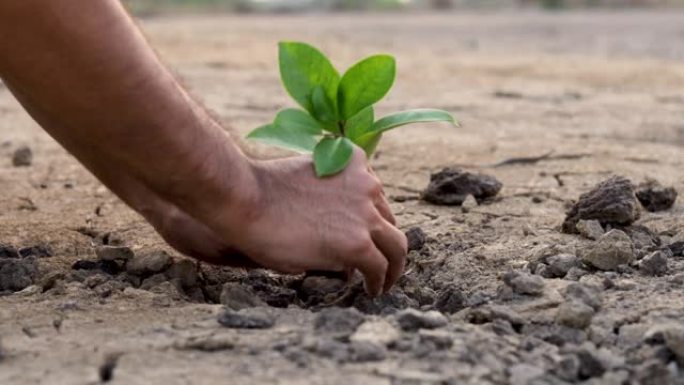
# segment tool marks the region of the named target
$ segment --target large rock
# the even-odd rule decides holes
[[[598,220],[602,226],[611,225],[631,225],[640,215],[640,205],[636,197],[632,183],[628,179],[618,176],[614,176],[600,183],[589,192],[581,195],[578,201],[571,209],[568,213],[562,226],[562,231],[568,233],[578,233],[577,225],[580,220]]]
[[[429,184],[422,197],[424,201],[439,205],[455,205],[460,206],[466,199],[468,195],[472,195],[478,203],[497,195],[502,187],[502,183],[495,178],[490,176],[470,173],[456,168],[446,168],[441,171],[431,175],[431,179]]]
[[[616,270],[618,266],[628,264],[635,260],[636,256],[634,246],[632,241],[626,233],[620,230],[614,229],[607,233],[598,240],[597,243],[591,246],[583,252],[582,259],[584,262],[600,270]]]

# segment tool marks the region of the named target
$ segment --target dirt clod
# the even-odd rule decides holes
[[[132,250],[128,247],[122,246],[109,246],[106,245],[102,246],[98,246],[95,250],[96,255],[100,261],[126,261],[134,258],[134,254]]]
[[[614,229],[602,236],[595,244],[588,247],[583,253],[582,261],[600,270],[616,270],[619,266],[628,264],[635,260],[636,256],[634,246],[631,240],[627,234],[620,230]]]
[[[415,331],[421,329],[433,329],[445,326],[449,320],[440,312],[434,311],[423,312],[415,309],[405,309],[396,314],[396,319],[401,328],[406,331]]]
[[[38,274],[38,267],[36,261],[33,257],[19,259],[13,258],[0,258],[0,292],[8,291],[13,292],[21,291],[34,283]]]
[[[423,230],[419,227],[411,227],[405,234],[408,241],[408,251],[417,251],[422,249],[426,242],[427,237]]]
[[[28,167],[32,165],[33,159],[33,153],[30,147],[26,146],[21,146],[14,151],[12,158],[12,162],[13,166],[18,167]]]
[[[582,302],[597,311],[601,309],[603,302],[602,294],[600,289],[594,286],[581,283],[571,283],[566,287],[564,295],[567,300]]]
[[[218,318],[218,323],[227,328],[240,329],[267,329],[273,327],[275,323],[275,321],[271,315],[264,311],[264,308],[255,308],[238,311],[235,311],[231,309],[227,309],[220,314]]]
[[[673,206],[677,198],[678,194],[674,187],[663,187],[658,181],[653,179],[650,179],[638,185],[636,191],[636,196],[646,210],[653,212],[668,210]]]
[[[20,256],[17,249],[13,246],[0,243],[0,258],[19,258]]]
[[[503,274],[503,280],[506,285],[512,289],[514,293],[525,295],[541,295],[544,290],[544,280],[540,276],[532,275],[526,272],[518,271],[511,271]]]
[[[491,176],[479,174],[475,174],[456,168],[446,168],[441,171],[431,175],[430,182],[426,190],[423,192],[422,199],[428,202],[439,205],[455,205],[460,206],[466,199],[471,194],[479,204],[489,198],[496,196],[503,186],[497,179]]]
[[[172,259],[165,251],[154,251],[145,254],[137,255],[126,264],[126,269],[128,273],[139,276],[145,276],[162,272],[171,265]]]
[[[467,307],[468,305],[468,299],[464,292],[455,286],[450,286],[441,290],[439,295],[436,300],[434,306],[435,309],[447,314],[453,314]]]
[[[603,226],[610,225],[626,226],[631,224],[638,219],[640,214],[639,207],[640,205],[636,197],[633,186],[630,180],[620,176],[614,176],[600,183],[587,193],[581,195],[578,202],[574,204],[570,211],[568,212],[562,227],[563,232],[570,233],[577,233],[578,230],[576,226],[580,220],[598,220]]]
[[[227,282],[223,287],[220,296],[220,303],[233,310],[238,311],[243,309],[262,306],[266,305],[252,290],[245,286],[234,282]]]

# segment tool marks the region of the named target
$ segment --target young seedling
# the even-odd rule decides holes
[[[310,45],[299,42],[280,42],[279,47],[279,63],[282,82],[288,93],[303,109],[286,109],[279,112],[272,123],[260,127],[248,134],[247,138],[303,153],[313,153],[314,166],[317,177],[331,176],[341,172],[348,165],[353,153],[353,144],[359,145],[370,157],[375,150],[384,132],[400,126],[412,123],[442,121],[458,124],[448,112],[434,109],[420,109],[397,112],[376,121],[373,106],[387,94],[394,83],[396,72],[395,58],[388,55],[373,55],[355,64],[341,77],[325,55]]]

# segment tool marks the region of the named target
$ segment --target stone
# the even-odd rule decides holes
[[[360,295],[356,297],[353,303],[353,307],[366,314],[386,315],[396,313],[399,309],[413,308],[418,307],[418,302],[415,300],[409,297],[402,291],[395,288],[386,293],[376,297],[370,297],[366,295]]]
[[[267,306],[250,288],[235,282],[228,282],[223,285],[220,296],[220,303],[224,305],[228,308],[237,311],[244,309],[256,307]]]
[[[468,194],[465,199],[461,204],[462,212],[467,213],[474,209],[478,207],[478,203],[474,196],[472,194]]]
[[[109,246],[106,245],[102,246],[98,246],[95,250],[96,255],[100,261],[127,261],[134,258],[134,254],[132,250],[128,247],[122,246]]]
[[[634,247],[631,240],[627,234],[620,230],[614,229],[602,236],[598,241],[583,252],[582,261],[600,270],[615,270],[621,265],[626,265],[632,262],[636,259],[636,255]]]
[[[152,288],[164,282],[168,281],[167,277],[163,274],[155,274],[143,280],[139,288],[143,290],[148,290],[148,291]]]
[[[586,304],[596,311],[598,311],[602,308],[603,300],[601,290],[595,286],[578,283],[573,282],[566,287],[564,294],[565,298],[570,301],[574,300]]]
[[[422,249],[426,242],[428,236],[424,232],[420,227],[413,227],[407,230],[405,234],[407,238],[408,242],[408,251],[417,251]]]
[[[598,240],[606,232],[599,221],[594,219],[595,220],[579,220],[575,226],[579,234],[588,239],[594,240]]]
[[[415,331],[421,329],[433,329],[442,327],[447,325],[448,321],[446,317],[441,313],[437,311],[430,311],[424,312],[414,309],[407,309],[397,312],[396,319],[401,328],[406,331]]]
[[[653,179],[649,179],[637,186],[636,193],[637,198],[645,209],[651,212],[663,211],[671,208],[674,204],[677,198],[678,194],[674,187],[664,187],[657,181]]]
[[[448,349],[452,347],[454,341],[454,337],[450,332],[443,330],[437,330],[421,329],[418,331],[419,341],[423,344],[427,343],[430,344],[439,350]]]
[[[348,286],[344,279],[315,275],[311,275],[304,278],[298,291],[301,297],[310,303],[323,301],[327,295],[338,293],[342,291]]]
[[[164,273],[169,280],[177,280],[183,288],[191,288],[197,286],[200,280],[199,273],[196,263],[189,259],[183,259],[175,261]]]
[[[640,214],[640,204],[637,199],[631,181],[621,176],[614,176],[600,183],[587,193],[581,195],[577,203],[576,202],[567,214],[562,227],[562,231],[566,233],[578,233],[577,225],[580,220],[598,220],[602,226],[610,225],[613,226],[626,226],[631,224],[639,218]]]
[[[460,206],[466,199],[468,195],[472,195],[478,203],[482,202],[497,195],[503,186],[496,178],[486,175],[470,173],[457,168],[446,168],[441,171],[431,175],[430,182],[427,188],[422,195],[422,199],[430,203],[441,205],[453,205]]]
[[[325,308],[318,312],[314,321],[314,328],[317,333],[322,334],[329,334],[339,338],[349,338],[364,321],[365,319],[364,315],[354,308],[349,308],[332,307]]]
[[[648,255],[640,260],[638,265],[639,271],[648,276],[660,276],[665,275],[668,271],[668,256],[663,250],[658,250]]]
[[[577,281],[582,277],[588,274],[589,273],[585,270],[581,268],[577,267],[572,267],[568,272],[564,278],[567,280],[576,281]]]
[[[237,329],[267,329],[273,327],[276,321],[262,308],[254,308],[239,311],[235,311],[231,309],[227,309],[220,314],[218,318],[218,321],[223,327]]]
[[[508,286],[517,294],[538,296],[542,294],[544,290],[544,280],[539,276],[520,271],[511,271],[503,274],[503,281]]]
[[[349,346],[349,355],[348,360],[355,363],[370,362],[376,362],[385,360],[387,357],[387,349],[384,345],[368,341],[352,341]]]
[[[361,324],[351,336],[349,341],[356,342],[370,342],[383,345],[388,346],[400,339],[401,333],[392,324],[381,318],[370,320]]]
[[[33,159],[33,154],[31,148],[27,146],[21,146],[14,151],[12,158],[12,163],[14,167],[28,167],[32,165]]]
[[[132,259],[126,263],[126,269],[128,273],[140,276],[150,275],[164,271],[172,264],[172,257],[163,251],[154,251],[145,254],[137,255]]]
[[[562,304],[559,308],[556,317],[556,323],[565,326],[578,329],[586,329],[591,323],[591,321],[595,312],[593,308],[579,301],[569,301]]]
[[[559,254],[547,258],[548,269],[554,278],[561,278],[565,277],[570,270],[575,267],[579,267],[580,263],[579,258],[572,254]]]
[[[452,285],[440,290],[440,293],[435,301],[434,308],[439,311],[448,314],[453,314],[468,307],[468,300],[465,294],[456,286]]]
[[[20,291],[34,284],[35,281],[38,275],[38,266],[34,257],[18,259],[12,258],[4,259],[0,259],[0,292],[6,291],[11,292],[15,292]]]

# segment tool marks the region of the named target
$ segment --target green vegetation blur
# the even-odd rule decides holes
[[[498,8],[537,7],[549,9],[556,9],[590,7],[643,7],[680,6],[684,5],[684,0],[123,0],[132,12],[139,14],[152,14],[160,12],[224,11],[233,12],[277,12],[328,11],[365,11],[415,9],[484,8]]]

